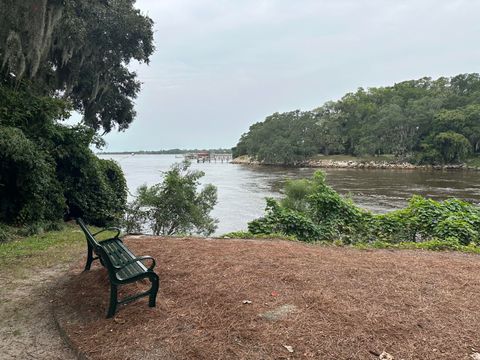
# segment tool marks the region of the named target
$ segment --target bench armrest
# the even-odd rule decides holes
[[[116,233],[115,238],[118,238],[121,232],[121,230],[119,228],[115,227],[108,227],[110,228],[106,228],[92,234],[94,236],[95,236],[103,232],[108,231],[117,231],[117,235]]]
[[[117,266],[113,265],[114,268],[118,270],[123,268],[128,265],[129,265],[138,261],[151,260],[151,264],[148,270],[154,270],[152,269],[156,266],[156,262],[154,258],[150,256],[139,256],[141,257],[137,257],[125,263],[120,266]]]

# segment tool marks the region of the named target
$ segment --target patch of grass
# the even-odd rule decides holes
[[[226,239],[230,239],[228,238],[235,239],[278,239],[294,241],[298,241],[299,240],[295,237],[277,233],[278,234],[254,234],[248,231],[234,231],[236,232],[232,232],[221,235],[220,237]]]
[[[75,225],[69,224],[63,230],[44,232],[39,234],[21,238],[16,238],[8,242],[0,243],[0,274],[21,276],[30,270],[41,267],[43,268],[65,263],[74,259],[79,254],[84,254],[80,251],[86,251],[86,241],[83,232]],[[101,234],[101,239],[107,238],[115,233],[113,232],[106,232]],[[91,227],[92,232],[97,231],[97,228]]]
[[[456,251],[468,253],[480,254],[480,247],[474,244],[466,245],[462,245],[457,243],[453,243],[448,240],[441,240],[435,239],[430,241],[420,242],[406,242],[398,243],[394,244],[381,241],[377,241],[370,243],[358,243],[351,246],[361,249],[393,249],[416,250],[446,251]]]

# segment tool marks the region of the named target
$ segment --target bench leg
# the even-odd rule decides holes
[[[87,254],[87,260],[84,271],[86,271],[90,270],[91,266],[92,263],[94,259],[93,258],[93,249],[91,245],[87,242],[88,247]]]
[[[110,301],[107,317],[108,318],[109,318],[113,317],[116,311],[117,303],[118,305],[117,296],[117,285],[111,284]]]
[[[150,291],[149,298],[149,307],[155,307],[156,305],[156,298],[159,286],[159,278],[157,274],[152,272],[149,278],[152,284]]]

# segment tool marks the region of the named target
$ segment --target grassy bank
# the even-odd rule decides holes
[[[352,246],[359,249],[389,249],[412,250],[420,250],[443,251],[454,251],[475,254],[480,254],[480,247],[474,244],[466,245],[452,244],[451,242],[442,240],[429,240],[431,241],[419,242],[403,242],[395,244],[389,243],[382,241],[376,241],[369,243],[358,243]]]
[[[0,243],[0,274],[7,276],[23,276],[29,272],[39,268],[45,268],[70,262],[82,255],[86,248],[85,238],[82,231],[75,225],[69,223],[62,231],[51,231],[36,235],[25,237],[20,237],[4,243]],[[92,228],[93,232],[97,229]],[[108,233],[103,236],[108,236]]]

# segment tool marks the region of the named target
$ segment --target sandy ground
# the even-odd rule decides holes
[[[61,337],[51,314],[52,296],[51,289],[59,285],[58,282],[64,280],[69,268],[65,265],[28,272],[27,279],[19,279],[8,274],[0,273],[1,286],[0,291],[0,359],[4,360],[17,359],[62,359],[67,360],[76,359]]]
[[[480,350],[480,257],[466,254],[412,251],[360,250],[346,248],[324,247],[283,241],[174,239],[150,238],[125,240],[137,255],[153,255],[157,260],[157,271],[162,281],[156,308],[149,308],[145,299],[123,306],[114,319],[105,319],[108,296],[108,281],[106,271],[96,264],[90,272],[82,272],[82,262],[73,268],[68,282],[59,287],[54,307],[61,312],[61,324],[73,343],[93,359],[378,359],[378,354],[385,351],[393,355],[396,360],[422,359],[469,360]],[[148,284],[138,284],[124,289],[123,294],[129,294]]]

